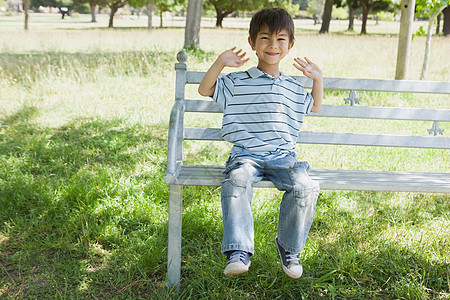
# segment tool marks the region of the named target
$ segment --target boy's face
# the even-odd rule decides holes
[[[250,36],[248,40],[253,50],[255,50],[257,56],[259,61],[259,65],[270,66],[278,66],[279,62],[288,54],[294,43],[289,40],[289,36],[288,32],[285,28],[279,32],[275,32],[270,35],[267,24],[261,28],[260,32],[256,36],[255,42],[252,42]]]

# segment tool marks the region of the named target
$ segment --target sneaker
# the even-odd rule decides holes
[[[294,254],[287,251],[279,245],[278,241],[278,237],[275,238],[275,243],[281,260],[282,266],[283,271],[290,277],[293,278],[297,278],[301,277],[303,270],[301,262],[299,258],[298,254]]]
[[[227,254],[228,260],[228,262],[224,272],[225,275],[236,275],[247,272],[249,269],[251,263],[250,261],[250,257],[249,253],[244,251],[237,250],[231,252]]]

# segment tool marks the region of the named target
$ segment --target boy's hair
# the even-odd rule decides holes
[[[289,39],[290,44],[295,40],[294,35],[294,24],[292,18],[287,11],[281,8],[267,8],[259,11],[253,16],[251,20],[249,29],[249,33],[252,43],[255,43],[258,34],[263,26],[267,24],[270,34],[277,33],[284,29],[288,31]]]

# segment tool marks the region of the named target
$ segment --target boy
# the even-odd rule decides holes
[[[250,258],[254,253],[254,232],[251,205],[253,193],[253,183],[267,178],[280,190],[285,191],[280,207],[278,234],[274,241],[280,256],[283,270],[291,278],[300,278],[303,270],[298,254],[302,251],[314,216],[316,202],[319,192],[319,185],[310,179],[307,173],[309,166],[307,162],[298,162],[295,146],[304,115],[310,112],[317,112],[321,110],[323,92],[322,73],[319,67],[307,59],[295,58],[294,66],[306,76],[314,80],[311,94],[305,91],[298,81],[279,72],[279,63],[294,45],[294,26],[292,18],[285,10],[277,8],[262,9],[254,15],[250,23],[248,42],[258,57],[258,65],[246,71],[236,72],[220,77],[219,76],[224,67],[239,67],[247,62],[246,53],[233,48],[222,53],[206,73],[198,88],[199,93],[204,96],[211,96],[221,107],[224,113],[221,133],[224,139],[234,144],[226,164],[225,178],[222,183],[221,199],[224,231],[221,251],[228,257],[228,263],[224,271],[225,275],[236,275],[248,271],[250,264]]]

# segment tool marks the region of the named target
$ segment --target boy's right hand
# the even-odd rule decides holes
[[[219,55],[217,59],[205,74],[202,80],[199,85],[198,91],[200,95],[205,96],[212,96],[214,93],[217,79],[224,67],[239,67],[249,61],[249,58],[245,58],[246,52],[242,52],[242,48],[237,51],[235,46],[231,49],[226,51]]]
[[[236,51],[236,47],[233,47],[233,48],[226,51],[219,55],[218,59],[223,66],[230,67],[239,67],[243,65],[247,62],[248,62],[250,58],[245,58],[246,52],[241,53],[243,52],[242,48]]]

